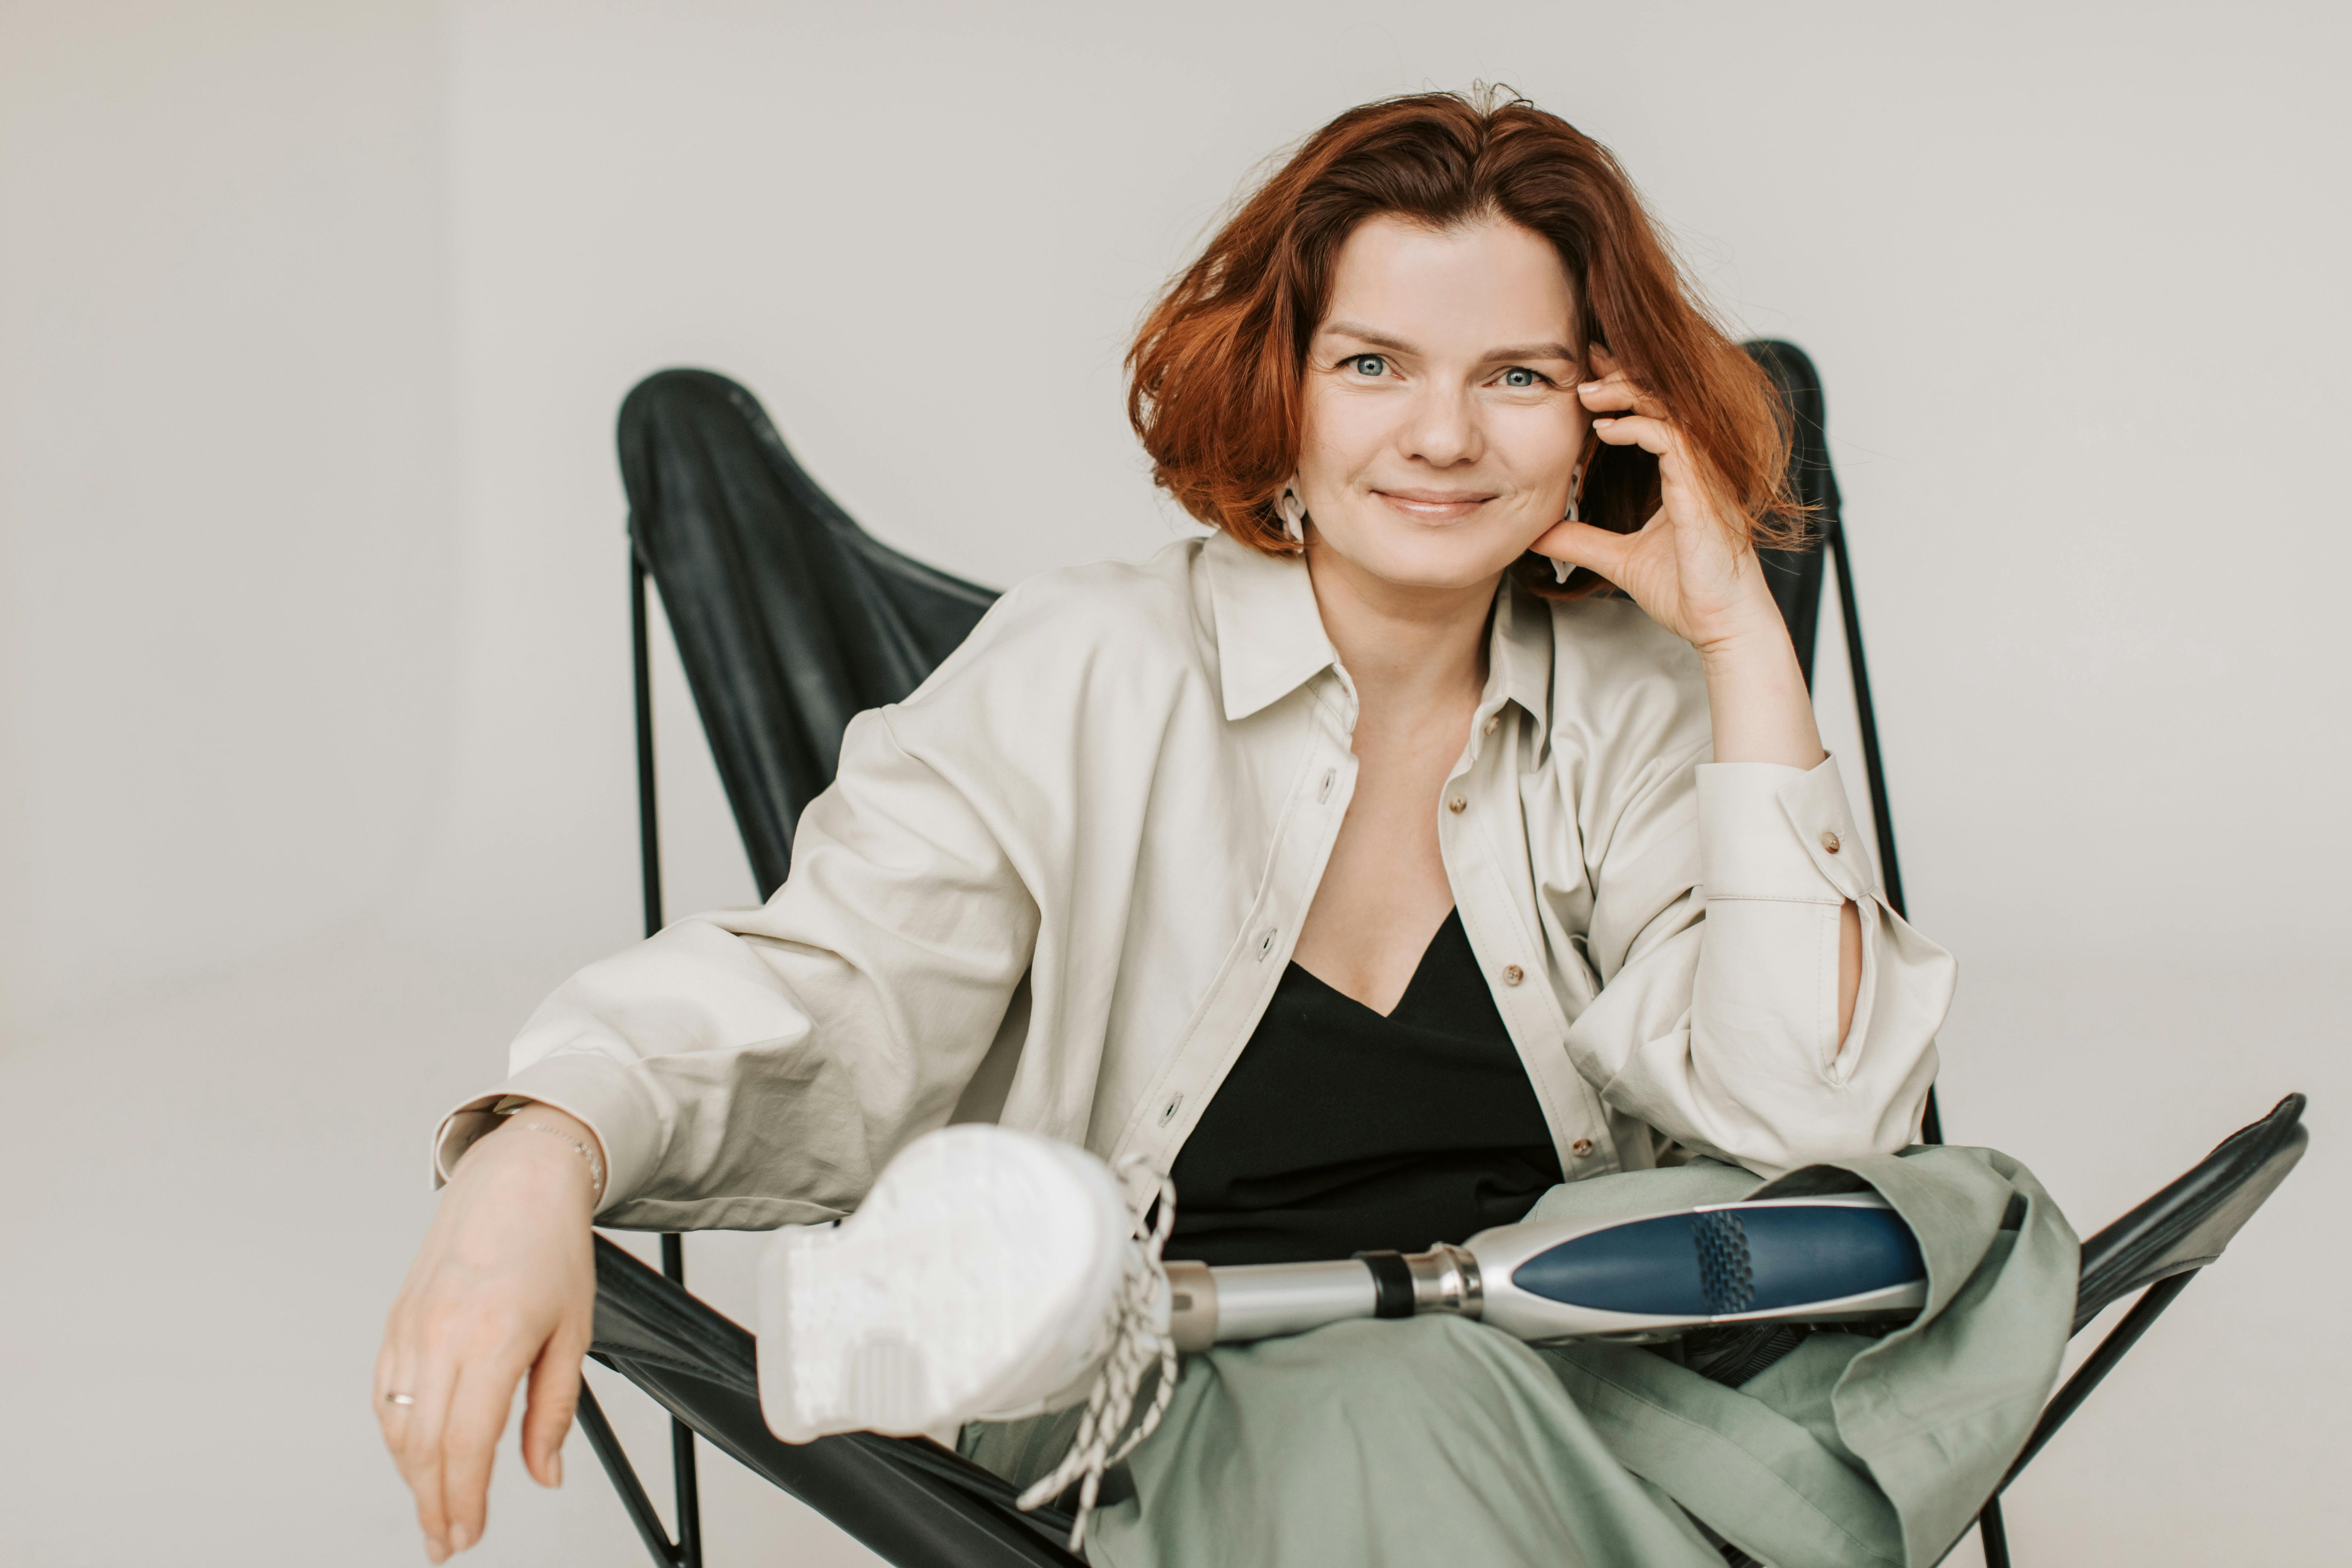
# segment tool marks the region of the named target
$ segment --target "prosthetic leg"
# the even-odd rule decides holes
[[[923,1135],[900,1152],[843,1225],[782,1229],[762,1261],[757,1368],[761,1410],[772,1433],[790,1443],[845,1431],[950,1432],[971,1420],[1008,1420],[1084,1404],[1084,1415],[1062,1463],[1021,1495],[1024,1509],[1079,1487],[1074,1548],[1105,1472],[1155,1429],[1179,1383],[1178,1352],[1299,1332],[1351,1319],[1444,1312],[1481,1320],[1530,1342],[1584,1338],[1655,1340],[1716,1325],[1859,1320],[1914,1313],[1926,1303],[1926,1274],[1915,1237],[1875,1194],[1740,1202],[1580,1220],[1518,1223],[1411,1255],[1378,1251],[1343,1261],[1222,1268],[1163,1259],[1178,1199],[1171,1182],[1133,1161],[1119,1173],[1079,1148],[998,1126],[960,1123]]]
[[[1444,1312],[1479,1320],[1530,1342],[1587,1338],[1658,1340],[1715,1325],[1865,1320],[1913,1314],[1926,1303],[1926,1270],[1911,1231],[1874,1193],[1773,1199],[1506,1226],[1420,1253],[1375,1252],[1339,1261],[1218,1268],[1162,1258],[1177,1198],[1167,1180],[1138,1168],[1128,1175],[1159,1189],[1150,1204],[1095,1155],[1056,1141],[982,1123],[931,1131],[899,1152],[844,1225],[782,1229],[762,1262],[758,1363],[761,1402],[772,1431],[789,1442],[854,1429],[911,1435],[1055,1410],[1117,1384],[1115,1433],[1149,1365],[1164,1364],[1160,1398],[1172,1387],[1177,1352],[1302,1332],[1340,1321]]]
[[[1297,1333],[1342,1320],[1446,1313],[1480,1320],[1530,1342],[1596,1338],[1639,1342],[1667,1339],[1703,1327],[1780,1321],[1838,1321],[1908,1317],[1926,1304],[1927,1277],[1916,1242],[1903,1221],[1874,1193],[1726,1204],[1599,1220],[1522,1223],[1488,1229],[1461,1246],[1441,1245],[1421,1253],[1371,1252],[1344,1261],[1213,1268],[1177,1260],[1165,1264],[1171,1297],[1171,1331],[1180,1351]]]

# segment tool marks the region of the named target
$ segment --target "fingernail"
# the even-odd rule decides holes
[[[1591,421],[1592,427],[1597,428],[1612,425],[1615,421],[1613,417],[1597,417]]]
[[[449,1554],[446,1547],[438,1540],[428,1538],[425,1543],[429,1562],[437,1564],[444,1563]]]
[[[453,1526],[449,1533],[450,1545],[453,1552],[461,1552],[468,1549],[474,1542],[474,1533],[469,1526],[460,1523]]]
[[[551,1480],[550,1485],[553,1488],[561,1488],[562,1484],[562,1459],[560,1450],[552,1457],[550,1467]]]
[[[1580,392],[1592,392],[1598,390],[1601,384],[1597,381],[1581,383],[1577,389]]]

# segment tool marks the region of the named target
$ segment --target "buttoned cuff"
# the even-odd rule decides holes
[[[571,1053],[548,1057],[520,1069],[491,1091],[470,1098],[445,1115],[433,1138],[434,1187],[444,1185],[467,1149],[499,1124],[512,1102],[537,1101],[571,1115],[590,1128],[603,1148],[607,1176],[597,1213],[606,1212],[634,1196],[653,1170],[658,1147],[658,1116],[624,1065],[601,1055]]]
[[[1750,899],[1805,902],[1867,901],[1874,897],[1874,875],[1833,757],[1807,771],[1770,763],[1703,763],[1696,768],[1702,876],[1707,899]]]

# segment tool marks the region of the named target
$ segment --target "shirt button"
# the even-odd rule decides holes
[[[1524,976],[1524,972],[1521,967],[1514,964],[1506,966],[1501,973],[1506,984],[1515,986],[1522,983]]]
[[[1447,799],[1446,805],[1449,812],[1458,814],[1465,810],[1467,803],[1465,797],[1460,795],[1456,795]]]
[[[1588,1157],[1592,1152],[1594,1146],[1591,1139],[1580,1138],[1573,1141],[1570,1145],[1571,1153],[1578,1159]]]
[[[1822,847],[1826,852],[1833,855],[1838,853],[1842,847],[1842,840],[1834,831],[1825,830],[1821,835],[1820,841]]]
[[[1481,732],[1491,735],[1499,725],[1499,712],[1489,716],[1484,722]]]

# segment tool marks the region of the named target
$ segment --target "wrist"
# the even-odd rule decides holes
[[[593,1133],[570,1117],[533,1105],[506,1118],[467,1148],[451,1171],[451,1183],[482,1181],[523,1184],[578,1201],[584,1213],[593,1214],[602,1200],[608,1174]]]
[[[1823,755],[1811,699],[1794,647],[1776,605],[1759,586],[1753,598],[1722,618],[1705,643],[1695,639],[1708,700],[1715,761],[1725,763],[1768,763],[1808,770],[1819,764]]]
[[[1760,586],[1737,605],[1696,631],[1691,640],[1706,669],[1714,670],[1762,658],[1778,659],[1793,657],[1793,647],[1777,604]]]

